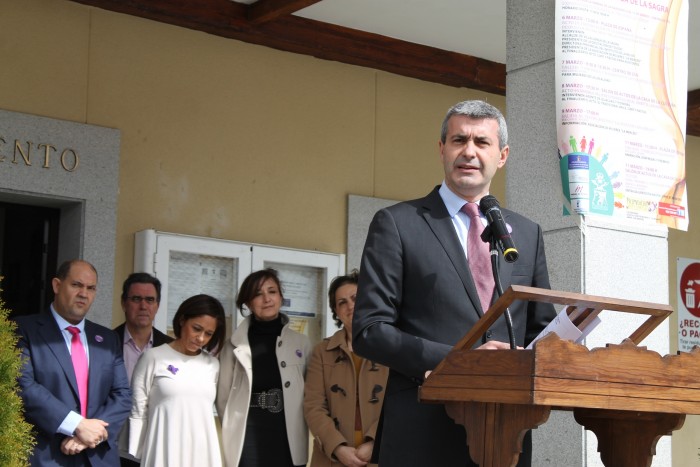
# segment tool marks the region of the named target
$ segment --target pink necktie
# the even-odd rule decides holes
[[[462,207],[462,211],[467,214],[470,219],[470,225],[468,230],[467,247],[467,251],[468,261],[478,293],[483,311],[486,312],[489,308],[495,285],[492,272],[490,257],[489,245],[481,240],[481,235],[484,230],[484,226],[479,215],[478,203],[467,203]]]
[[[70,325],[67,329],[72,335],[71,344],[71,357],[76,377],[78,387],[81,409],[81,415],[86,418],[88,391],[88,363],[85,349],[80,338],[80,329]]]

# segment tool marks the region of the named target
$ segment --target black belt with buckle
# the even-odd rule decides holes
[[[265,391],[251,394],[250,408],[260,408],[277,414],[283,410],[283,396],[282,389],[276,388]]]

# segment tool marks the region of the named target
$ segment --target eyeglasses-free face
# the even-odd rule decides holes
[[[180,337],[170,344],[176,350],[190,356],[198,355],[203,347],[207,345],[216,331],[217,327],[217,319],[208,315],[201,315],[183,321],[181,325]]]
[[[338,288],[335,295],[335,308],[336,314],[348,332],[352,332],[352,320],[353,316],[357,290],[357,284],[351,283],[347,283]]]
[[[247,305],[256,318],[261,321],[270,321],[276,319],[280,311],[282,304],[282,296],[276,282],[272,279],[266,279],[261,285],[255,296]]]
[[[70,323],[75,324],[79,323],[86,315],[95,297],[97,284],[97,276],[94,270],[90,264],[80,261],[76,261],[70,268],[65,279],[53,278],[52,283],[53,290],[55,295],[53,303],[55,311]]]

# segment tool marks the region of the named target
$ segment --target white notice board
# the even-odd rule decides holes
[[[161,303],[154,325],[162,331],[172,333],[172,320],[180,303],[190,296],[202,293],[214,296],[222,302],[226,311],[229,335],[243,318],[235,307],[236,295],[243,280],[253,271],[269,267],[277,269],[282,283],[284,299],[282,311],[288,315],[295,329],[306,334],[314,344],[337,330],[328,305],[327,293],[329,284],[334,277],[345,273],[345,255],[293,249],[157,231],[149,229],[135,233],[134,271],[152,273],[162,281]]]

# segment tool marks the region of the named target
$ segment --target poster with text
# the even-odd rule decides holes
[[[176,251],[171,251],[169,258],[167,278],[168,282],[167,321],[168,330],[172,330],[172,320],[183,301],[192,296],[200,294],[208,294],[218,299],[223,305],[227,319],[231,319],[235,306],[234,296],[237,286],[237,263],[235,258],[221,257]]]
[[[677,306],[678,328],[678,351],[688,352],[696,345],[700,345],[700,260],[684,258],[677,258]]]
[[[688,230],[688,216],[685,166],[685,135],[687,112],[688,0],[556,0],[556,49],[555,53],[558,150],[566,214],[600,215],[646,223],[661,223],[673,228]]]

